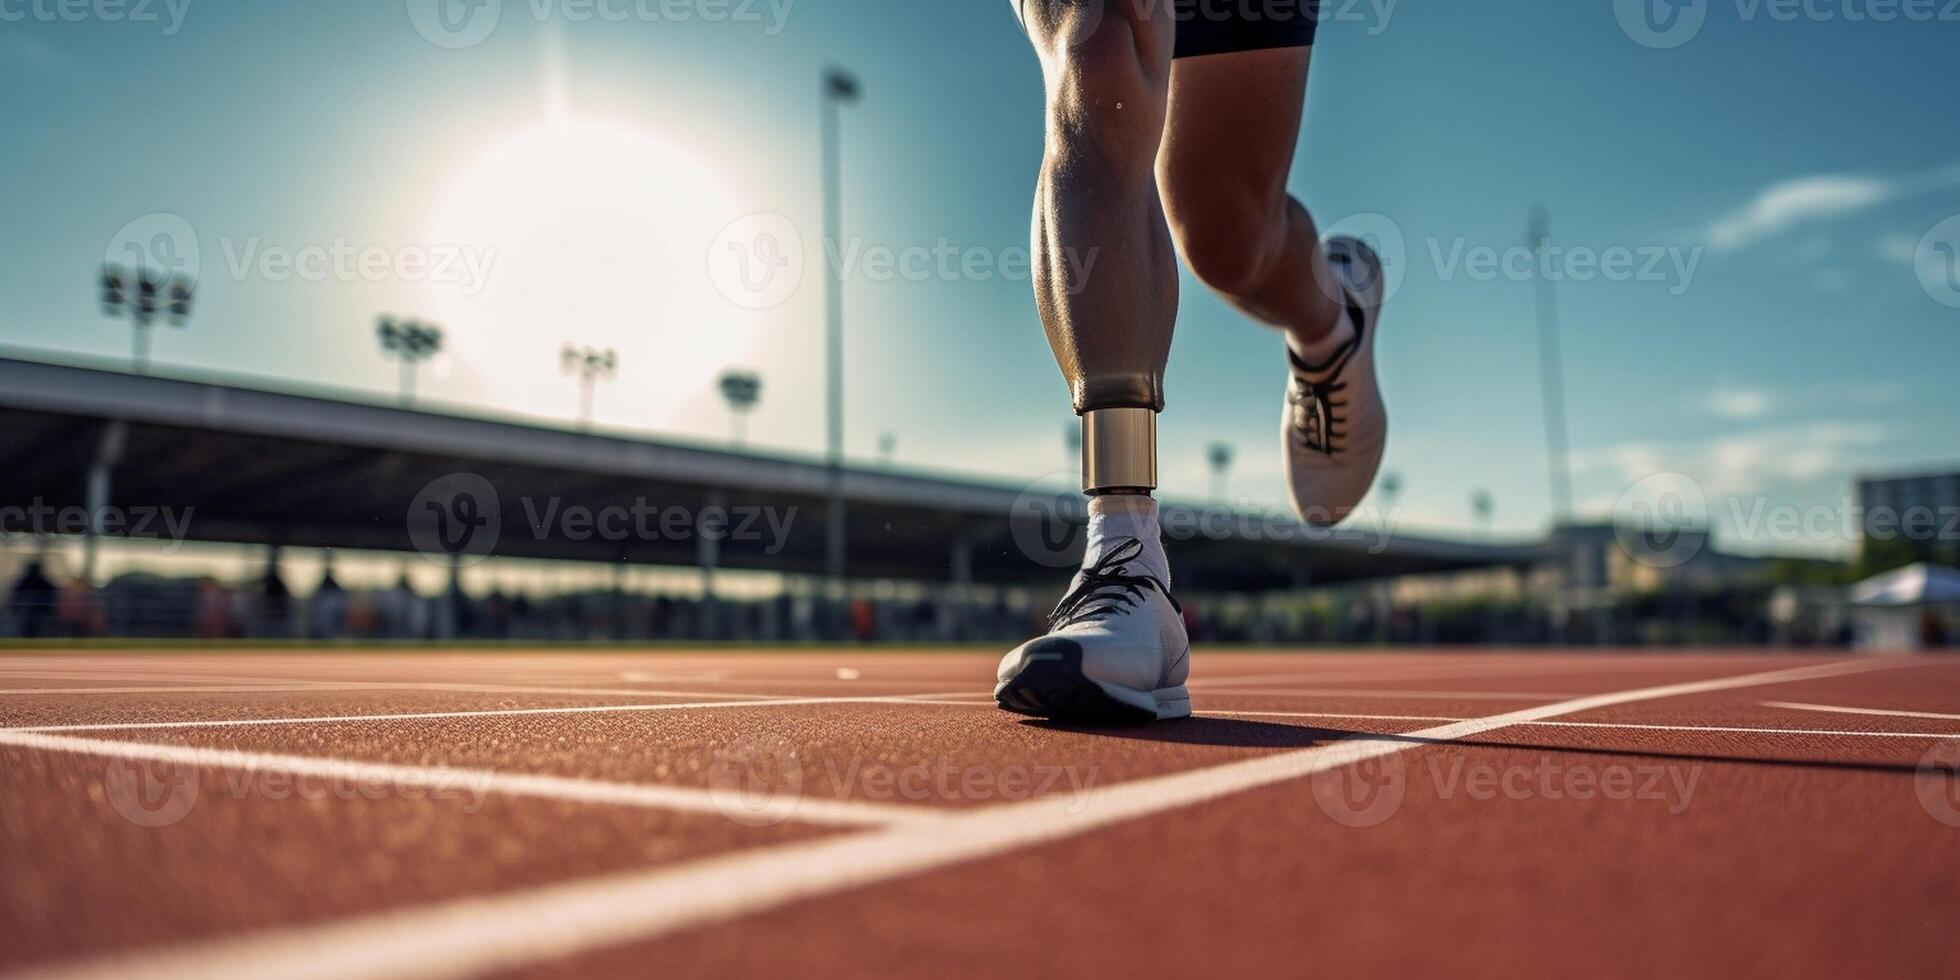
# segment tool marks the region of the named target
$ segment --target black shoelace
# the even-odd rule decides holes
[[[1143,544],[1139,539],[1130,538],[1117,545],[1081,573],[1081,582],[1058,603],[1050,617],[1051,626],[1056,629],[1106,616],[1125,610],[1143,599],[1147,588],[1155,588],[1181,612],[1181,608],[1160,580],[1148,574],[1129,574],[1124,566],[1142,556]]]
[[[1341,379],[1348,365],[1360,349],[1367,324],[1365,313],[1351,291],[1344,290],[1346,304],[1355,334],[1320,365],[1309,364],[1288,346],[1288,353],[1293,369],[1287,399],[1293,410],[1292,420],[1296,435],[1307,448],[1332,457],[1344,450],[1347,432],[1345,425],[1346,397],[1342,395],[1348,385]],[[1328,259],[1347,267],[1355,258],[1343,251],[1330,251]]]

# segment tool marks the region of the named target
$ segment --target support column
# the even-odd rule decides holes
[[[714,491],[707,496],[696,524],[696,563],[702,575],[703,593],[699,631],[703,639],[720,639],[720,619],[718,602],[715,591],[715,573],[719,566],[721,540],[727,535],[728,512],[727,495],[720,491]]]
[[[98,443],[97,452],[88,472],[86,490],[86,503],[88,522],[85,534],[82,579],[92,588],[95,583],[99,539],[106,531],[107,511],[111,494],[112,471],[119,461],[126,443],[127,423],[117,419],[108,423],[103,429]]]

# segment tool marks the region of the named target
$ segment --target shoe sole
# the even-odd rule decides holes
[[[1000,708],[1015,713],[1059,721],[1101,725],[1135,725],[1187,717],[1191,714],[1188,689],[1182,685],[1145,692],[1096,681],[1082,673],[1079,652],[1073,654],[1059,652],[1034,655],[1015,675],[997,686],[994,696]]]

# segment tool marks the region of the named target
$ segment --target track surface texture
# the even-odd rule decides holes
[[[990,698],[994,657],[966,652],[817,652],[8,653],[0,656],[0,973],[45,976],[864,976],[1304,974],[1506,976],[1960,976],[1960,659],[1723,653],[1354,651],[1197,654],[1191,719],[1139,727],[1064,726],[999,711]]]

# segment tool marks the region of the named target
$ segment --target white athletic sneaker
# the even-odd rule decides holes
[[[998,667],[995,700],[1004,710],[1058,720],[1099,724],[1132,724],[1190,716],[1190,699],[1185,683],[1189,667],[1189,645],[1181,611],[1161,580],[1140,563],[1145,547],[1139,539],[1115,540],[1108,551],[1077,574],[1071,588],[1051,615],[1052,631],[1009,652]]]
[[[1312,525],[1330,526],[1344,520],[1365,496],[1376,476],[1385,447],[1388,425],[1375,370],[1374,344],[1384,292],[1383,264],[1372,248],[1357,239],[1336,236],[1325,244],[1330,267],[1346,294],[1346,315],[1352,322],[1355,336],[1318,363],[1309,363],[1288,345],[1290,376],[1282,429],[1288,483],[1298,515]]]

